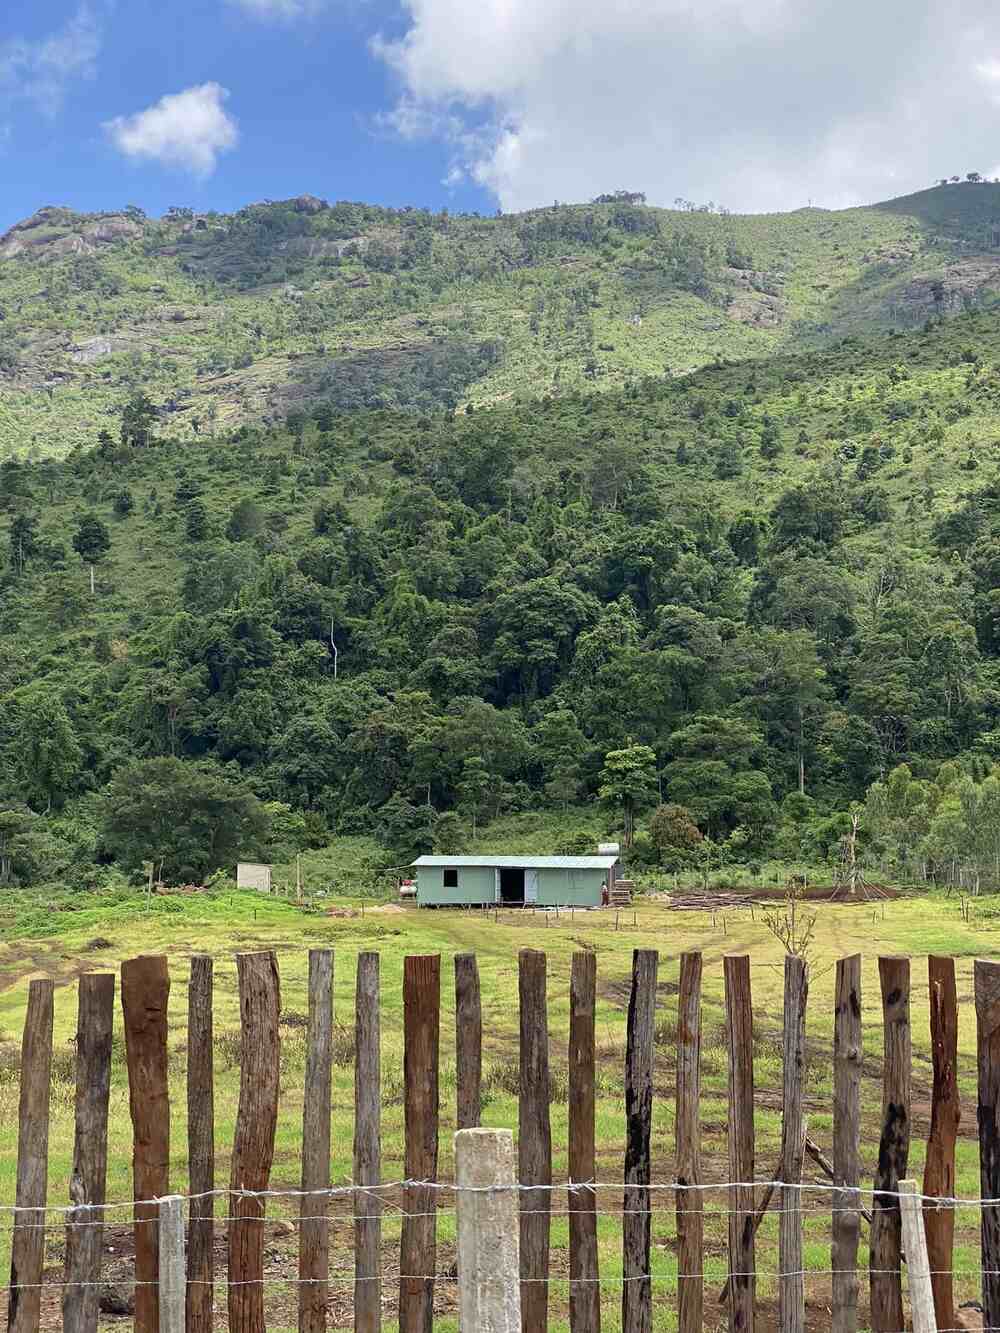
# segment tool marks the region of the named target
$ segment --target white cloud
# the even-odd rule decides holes
[[[409,22],[402,39],[373,38],[372,49],[400,78],[399,129],[427,133],[451,143],[457,164],[493,191],[507,210],[587,197],[614,188],[644,189],[653,202],[670,204],[677,194],[743,209],[767,210],[815,203],[836,207],[923,187],[942,175],[986,168],[995,158],[1000,118],[1000,13],[993,0],[840,0],[602,0],[401,0]]]
[[[84,2],[67,23],[46,37],[33,41],[16,37],[0,43],[0,98],[8,102],[19,99],[33,103],[43,114],[52,117],[60,110],[70,85],[76,80],[92,78],[96,72],[96,64],[101,46],[100,25],[89,6]]]
[[[210,82],[165,96],[149,108],[129,116],[118,117],[104,124],[103,128],[117,148],[128,157],[138,160],[146,159],[181,168],[205,178],[216,169],[218,155],[235,147],[238,140],[237,123],[224,109],[223,104],[230,94],[217,83]]]

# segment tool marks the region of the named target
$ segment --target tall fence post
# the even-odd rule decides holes
[[[676,1140],[676,1210],[678,1285],[678,1333],[703,1333],[703,1208],[700,1159],[700,1092],[702,955],[698,951],[681,954],[678,1004],[675,1136]]]
[[[651,950],[634,950],[632,980],[628,1014],[625,1074],[626,1142],[623,1208],[623,1260],[622,1333],[652,1333],[652,1289],[650,1277],[651,1209],[650,1205],[653,1046],[658,954]]]
[[[356,1333],[381,1333],[381,1200],[378,1192],[381,1170],[380,1137],[381,1082],[380,1047],[380,958],[377,952],[363,952],[358,954],[356,987],[354,1180],[358,1188],[354,1196],[355,1226],[355,1273],[354,1304]]]
[[[214,1316],[215,1164],[214,1148],[213,989],[213,958],[206,955],[197,955],[191,958],[188,998],[187,1080],[189,1207],[189,1231],[187,1257],[186,1333],[212,1333]]]
[[[861,955],[838,959],[836,974],[834,1033],[834,1082],[833,1171],[834,1183],[840,1187],[832,1196],[833,1217],[831,1257],[832,1267],[832,1333],[856,1333],[858,1322],[858,1301],[859,1287],[857,1260],[860,1232],[860,1139],[861,1105],[860,1096],[863,1055],[861,1001]]]
[[[510,1131],[472,1128],[458,1131],[455,1136],[459,1305],[459,1326],[462,1333],[521,1333],[521,1305],[519,1275],[518,1206],[514,1167],[513,1137]]]
[[[170,1121],[168,1087],[167,1012],[170,983],[166,956],[145,956],[123,962],[121,970],[121,995],[123,1008],[133,1139],[133,1155],[135,1259],[135,1333],[157,1333],[159,1322],[157,1286],[159,1275],[159,1212],[156,1200],[169,1194],[169,1139]]]
[[[552,1165],[546,986],[546,954],[525,948],[519,953],[520,1083],[518,1142],[518,1176],[521,1188],[520,1237],[521,1305],[523,1333],[546,1333],[547,1325]]]
[[[974,967],[977,1026],[978,1099],[977,1110],[979,1134],[981,1180],[980,1193],[983,1199],[1000,1200],[1000,964],[976,959]],[[984,1203],[981,1207],[981,1252],[983,1323],[985,1328],[1000,1328],[1000,1205]]]
[[[277,961],[274,952],[237,954],[241,1026],[241,1063],[239,1099],[231,1166],[228,1311],[230,1333],[265,1333],[263,1275],[264,1199],[252,1196],[267,1189],[273,1158],[277,1119],[280,1066],[280,987]]]
[[[113,973],[83,975],[79,982],[76,1064],[74,1151],[69,1191],[72,1210],[67,1214],[65,1272],[62,1311],[64,1333],[97,1333],[99,1313],[99,1281],[102,1246],[108,1143],[108,1120],[115,984]]]
[[[871,1320],[873,1333],[896,1333],[904,1327],[901,1276],[901,1223],[898,1194],[899,1182],[906,1174],[910,1133],[911,1034],[909,1009],[910,963],[906,957],[879,957],[879,968],[884,1030],[883,1090],[882,1119],[878,1160],[874,1183],[870,1249]]]
[[[179,1196],[169,1196],[159,1201],[159,1282],[158,1293],[160,1333],[185,1333],[185,1272],[183,1199]]]
[[[404,961],[404,1065],[405,1173],[408,1181],[433,1182],[437,1175],[439,1095],[440,955],[408,956]],[[407,1186],[404,1192],[400,1261],[399,1333],[430,1333],[433,1320],[434,1279],[436,1260],[436,1191],[425,1184]]]
[[[729,1135],[730,1208],[729,1225],[729,1333],[753,1333],[756,1292],[755,1271],[755,1201],[753,1183],[755,1166],[754,1123],[753,1045],[750,963],[749,955],[727,955],[724,959],[726,1022],[728,1047]]]
[[[479,1126],[480,1116],[482,1064],[482,1022],[480,984],[476,954],[455,954],[456,1088],[456,1124],[459,1130]]]
[[[805,1017],[808,992],[808,977],[805,959],[788,953],[784,961],[783,1068],[783,1101],[781,1178],[792,1187],[780,1190],[779,1249],[779,1269],[782,1275],[779,1288],[779,1326],[781,1333],[803,1333],[805,1325],[805,1291],[803,1270],[803,1247],[801,1190],[795,1187],[801,1182],[805,1131],[803,1114],[805,1067]]]
[[[569,1297],[571,1333],[600,1333],[600,1297],[597,1238],[596,1191],[591,1187],[596,1178],[595,1133],[595,1041],[596,955],[588,950],[573,953],[571,966],[568,1068],[569,1099],[568,1112],[569,1146],[568,1161],[570,1182],[575,1187],[568,1192],[570,1290]]]
[[[49,1119],[53,1028],[53,1005],[54,983],[47,978],[30,981],[21,1052],[17,1164],[15,1201],[17,1209],[13,1221],[8,1322],[9,1333],[35,1333],[40,1322],[46,1215],[44,1211],[47,1200]]]
[[[929,1197],[954,1198],[956,1189],[955,1170],[956,1143],[961,1114],[957,1077],[958,1009],[955,963],[953,958],[930,956],[928,960],[930,1023],[933,1075],[931,1122],[926,1151],[923,1194]],[[924,1218],[927,1250],[937,1325],[942,1329],[955,1326],[953,1276],[953,1248],[955,1217],[953,1206],[924,1203]],[[912,1267],[908,1258],[908,1267],[912,1284]]]
[[[934,1296],[921,1207],[915,1180],[908,1179],[899,1181],[902,1238],[905,1249],[913,1333],[937,1333],[938,1326],[935,1316]]]
[[[328,949],[309,950],[307,1053],[304,1090],[299,1249],[299,1333],[322,1333],[326,1326],[329,1266],[329,1196],[319,1193],[330,1188],[330,1140],[333,998],[333,952]]]

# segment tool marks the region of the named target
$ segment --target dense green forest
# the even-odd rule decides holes
[[[988,308],[926,317],[915,328],[862,331],[741,359],[718,357],[689,374],[630,372],[619,385],[542,381],[486,403],[443,401],[440,387],[506,355],[488,340],[397,361],[393,404],[371,405],[362,380],[328,368],[297,403],[232,424],[175,412],[153,383],[118,381],[100,391],[116,408],[78,421],[64,450],[14,448],[0,466],[0,881],[86,885],[133,877],[152,859],[168,881],[202,880],[248,854],[280,858],[357,833],[378,839],[377,866],[398,866],[418,851],[469,849],[500,817],[521,811],[598,812],[602,828],[625,835],[634,867],[709,867],[766,859],[837,864],[853,817],[869,872],[975,882],[1000,873],[1000,469],[1000,318]],[[563,225],[605,227],[615,208],[636,208],[638,235],[656,209],[606,205],[528,215],[507,224],[539,247],[563,245]],[[246,254],[272,255],[253,209],[239,221],[239,263],[215,252],[214,284],[244,285]],[[284,209],[291,237],[311,219],[348,236],[373,218]],[[969,186],[975,205],[956,241],[981,227],[992,197]],[[661,259],[676,286],[680,251]],[[62,272],[33,258],[22,274]],[[583,835],[567,833],[559,850],[575,850]],[[135,227],[177,229],[185,218]]]

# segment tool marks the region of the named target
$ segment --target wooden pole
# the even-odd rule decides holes
[[[634,950],[627,1027],[625,1074],[626,1143],[623,1209],[623,1260],[622,1333],[652,1333],[652,1290],[650,1278],[651,1218],[649,1190],[651,1175],[651,1154],[653,1044],[658,954],[651,950]]]
[[[133,1185],[135,1205],[135,1333],[158,1333],[159,1317],[157,1286],[159,1275],[158,1253],[159,1209],[154,1201],[169,1194],[169,1139],[170,1121],[168,1087],[167,1011],[170,983],[166,956],[145,956],[123,962],[121,987],[133,1135]]]
[[[861,955],[854,955],[837,960],[834,1029],[834,1073],[833,1178],[835,1184],[844,1187],[832,1195],[833,1216],[831,1257],[832,1277],[832,1333],[857,1333],[859,1282],[857,1260],[860,1231],[859,1209],[861,1104],[860,1097],[863,1056],[861,1009]]]
[[[957,1077],[958,1009],[955,964],[953,958],[929,956],[928,972],[933,1081],[930,1130],[927,1145],[922,1193],[929,1197],[954,1197],[956,1190],[955,1167],[957,1136],[961,1114]],[[956,1324],[952,1270],[955,1215],[952,1207],[924,1203],[924,1223],[936,1321],[939,1328],[951,1328]],[[907,1246],[908,1267],[912,1290],[912,1267]]]
[[[185,1333],[185,1236],[183,1199],[176,1195],[161,1199],[159,1203],[159,1257],[160,1271],[158,1292],[159,1318],[161,1333]]]
[[[358,955],[356,990],[356,1034],[354,1176],[358,1189],[354,1197],[355,1223],[355,1333],[381,1333],[381,1200],[377,1190],[381,1172],[380,1141],[381,1078],[380,1067],[380,960],[377,952],[363,952]]]
[[[570,1023],[568,1065],[569,1102],[568,1111],[569,1147],[568,1165],[570,1182],[576,1185],[594,1182],[596,1178],[595,1119],[595,1038],[596,956],[591,950],[573,953],[570,988]],[[592,1188],[577,1188],[569,1192],[570,1326],[572,1333],[600,1333],[600,1297],[597,1238],[596,1193]]]
[[[327,948],[309,951],[308,1013],[308,1042],[304,1089],[299,1251],[299,1333],[325,1333],[328,1291],[329,1259],[329,1197],[316,1194],[331,1187],[330,1140],[333,998],[333,952]]]
[[[214,1256],[215,1170],[214,1147],[213,990],[213,958],[206,955],[197,955],[191,958],[188,997],[187,1071],[188,1146],[190,1199],[185,1309],[187,1333],[212,1333],[214,1308]]]
[[[515,1187],[513,1138],[510,1131],[473,1128],[458,1131],[455,1136],[455,1162],[457,1194],[457,1232],[460,1329],[480,1333],[520,1333],[521,1319],[517,1217],[517,1195]]]
[[[884,1030],[883,1102],[878,1162],[874,1182],[876,1193],[873,1200],[870,1253],[871,1320],[873,1333],[895,1333],[904,1328],[901,1277],[901,1224],[898,1194],[899,1181],[905,1177],[909,1151],[910,1121],[911,1038],[909,1009],[910,961],[903,957],[880,957],[879,964]]]
[[[753,1185],[755,1164],[753,1083],[752,1016],[749,955],[727,955],[724,959],[726,1022],[729,1053],[729,1164],[730,1182],[729,1253],[730,1270],[729,1291],[729,1333],[753,1333],[756,1290],[754,1228],[755,1205]]]
[[[240,1090],[231,1166],[231,1190],[228,1258],[229,1262],[228,1308],[230,1333],[265,1333],[263,1274],[263,1236],[264,1199],[244,1196],[241,1191],[259,1192],[267,1190],[273,1158],[278,1106],[280,1062],[280,987],[277,961],[274,952],[237,954],[241,1024],[241,1061]]]
[[[976,960],[974,967],[977,1026],[978,1097],[977,1112],[979,1135],[981,1179],[980,1191],[982,1199],[1000,1199],[1000,963]],[[983,1321],[985,1329],[1000,1327],[1000,1206],[984,1204],[981,1208],[981,1254]]]
[[[97,1333],[99,1312],[99,1284],[106,1182],[109,1098],[115,982],[113,973],[83,975],[79,982],[76,1064],[74,1152],[69,1191],[72,1208],[67,1217],[64,1291],[62,1301],[63,1328],[66,1333]]]
[[[938,1325],[935,1315],[934,1295],[921,1206],[915,1180],[908,1179],[899,1181],[902,1236],[906,1254],[909,1298],[911,1310],[913,1333],[937,1333]]]
[[[547,1333],[550,1221],[552,1171],[546,985],[546,954],[525,948],[519,955],[520,1081],[518,1147],[518,1176],[521,1187],[520,1246],[522,1330],[526,1333]]]
[[[407,956],[404,961],[404,997],[405,1175],[411,1181],[435,1181],[437,1174],[439,1098],[440,963],[439,955]],[[436,1190],[415,1184],[404,1191],[400,1262],[399,1333],[431,1333],[433,1318],[434,1277],[436,1261]]]
[[[456,1005],[456,1087],[457,1101],[456,1124],[458,1129],[473,1128],[480,1124],[482,1059],[482,1023],[480,985],[476,954],[456,954],[454,961]]]
[[[793,1186],[801,1182],[805,1131],[803,1107],[805,1068],[805,1016],[808,993],[808,978],[805,960],[797,955],[787,954],[784,961],[783,1070],[783,1101],[781,1179]],[[803,1270],[803,1238],[800,1188],[785,1188],[780,1191],[779,1250],[779,1270],[784,1275],[779,1282],[779,1333],[805,1333],[805,1294]]]
[[[700,1087],[702,955],[698,951],[681,954],[678,1005],[676,1099],[676,1178],[679,1186],[697,1187],[701,1182],[700,1151]],[[676,1195],[677,1257],[679,1277],[678,1284],[678,1333],[703,1333],[703,1201],[699,1188],[678,1188]]]
[[[21,1052],[17,1163],[15,1204],[19,1211],[14,1216],[11,1258],[8,1328],[11,1333],[36,1333],[40,1325],[41,1295],[40,1285],[43,1276],[48,1170],[49,1115],[52,1053],[54,983],[47,978],[30,981]]]

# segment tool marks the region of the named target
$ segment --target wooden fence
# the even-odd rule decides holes
[[[502,1251],[520,1264],[519,1323],[524,1333],[546,1333],[552,1282],[568,1283],[572,1333],[599,1333],[602,1280],[620,1288],[623,1333],[651,1333],[654,1311],[670,1304],[681,1333],[700,1333],[717,1293],[706,1293],[703,1199],[710,1190],[727,1195],[729,1275],[722,1296],[733,1333],[760,1327],[755,1252],[759,1224],[772,1199],[779,1215],[777,1317],[781,1333],[803,1333],[806,1309],[802,1198],[805,1152],[829,1177],[821,1197],[831,1217],[829,1320],[834,1333],[857,1330],[863,1281],[857,1258],[863,1221],[869,1226],[869,1326],[877,1333],[903,1333],[905,1260],[911,1316],[919,1332],[956,1328],[953,1262],[955,1208],[960,1202],[980,1207],[983,1326],[1000,1329],[1000,1177],[1000,963],[975,962],[981,1200],[955,1200],[958,1003],[953,959],[928,958],[933,1095],[922,1193],[907,1178],[911,1129],[910,959],[878,959],[884,1039],[878,1161],[871,1185],[861,1179],[862,1008],[860,956],[837,963],[833,1025],[833,1161],[806,1134],[803,1094],[809,971],[799,957],[784,960],[782,1143],[773,1179],[757,1179],[750,957],[727,956],[723,968],[728,1061],[728,1180],[705,1182],[701,1163],[701,954],[682,954],[677,1002],[675,1150],[664,1183],[653,1182],[653,1085],[658,953],[634,951],[624,1060],[625,1154],[621,1171],[598,1179],[595,1148],[597,966],[591,951],[572,956],[568,1044],[568,1181],[553,1183],[547,956],[526,948],[519,955],[520,1066],[516,1177],[502,1178],[510,1146],[486,1134],[492,1165],[478,1162],[470,1139],[458,1154],[459,1256],[469,1273]],[[237,957],[241,1027],[240,1091],[228,1189],[216,1184],[211,958],[191,959],[187,1043],[188,1177],[186,1259],[182,1202],[170,1194],[166,958],[145,956],[122,964],[121,991],[133,1137],[136,1329],[143,1333],[203,1333],[213,1327],[215,1290],[225,1288],[232,1331],[261,1333],[265,1326],[264,1227],[278,1117],[281,1007],[277,957],[266,951]],[[376,1333],[397,1310],[400,1333],[426,1333],[433,1325],[437,1274],[436,1228],[438,1205],[457,1185],[438,1180],[441,958],[407,956],[403,972],[405,1181],[382,1182],[379,955],[367,951],[356,959],[354,1176],[349,1184],[332,1186],[330,1162],[333,952],[315,949],[309,955],[307,1055],[301,1150],[298,1317],[301,1333],[325,1330],[329,1299],[331,1199],[342,1194],[354,1202],[354,1330]],[[38,1331],[46,1289],[60,1286],[64,1329],[96,1333],[101,1278],[115,979],[99,973],[80,978],[76,1057],[75,1145],[65,1222],[65,1270],[61,1284],[44,1274],[53,1000],[52,981],[31,981],[22,1049],[17,1176],[9,1296],[9,1328]],[[456,1127],[467,1132],[479,1123],[482,1082],[482,1003],[475,955],[455,956]],[[670,1292],[650,1270],[653,1202],[664,1197],[675,1202],[677,1274]],[[613,1185],[622,1232],[622,1276],[601,1280],[597,1218]],[[550,1270],[550,1226],[555,1191],[569,1191],[569,1276]],[[398,1273],[383,1273],[383,1205],[391,1188],[403,1203]],[[226,1276],[215,1273],[217,1196],[227,1200]],[[478,1289],[461,1297],[467,1326],[484,1298]],[[519,1236],[504,1223],[512,1189],[519,1212]]]

